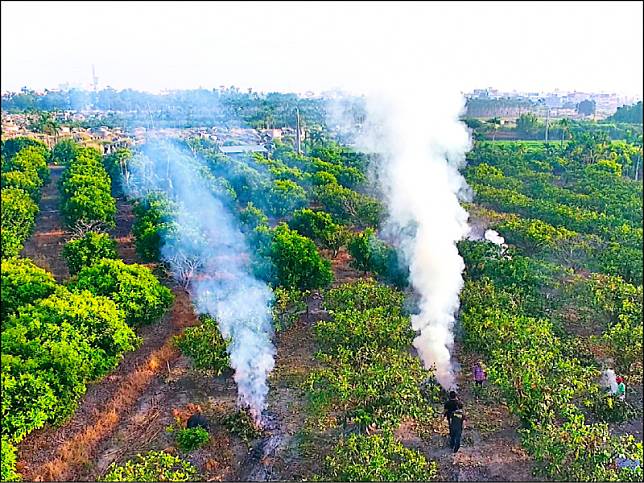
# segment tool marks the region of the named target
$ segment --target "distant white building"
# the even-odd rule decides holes
[[[257,145],[245,144],[243,145],[219,146],[219,149],[223,154],[230,155],[248,154],[252,153],[257,152],[264,154],[268,151],[263,145]]]

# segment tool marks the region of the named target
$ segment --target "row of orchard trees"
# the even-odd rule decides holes
[[[49,172],[47,164],[49,153],[45,145],[35,140],[27,138],[16,138],[2,142],[2,173],[1,177],[2,195],[2,259],[19,254],[26,240],[32,233],[38,211],[38,207],[42,186],[49,180]]]
[[[631,383],[641,382],[642,360],[642,286],[636,287],[617,277],[594,275],[590,278],[576,277],[559,266],[525,257],[511,251],[503,256],[493,243],[465,241],[459,246],[466,263],[466,283],[461,296],[461,321],[463,326],[465,347],[486,357],[490,381],[499,387],[511,411],[521,418],[523,443],[534,457],[541,476],[563,481],[642,481],[642,469],[619,468],[614,464],[617,457],[642,461],[642,443],[627,435],[612,436],[608,424],[623,421],[638,413],[633,406],[606,392],[599,384],[602,366],[595,356],[596,352],[611,357],[615,367]],[[567,332],[570,310],[577,310],[580,318],[587,309],[589,319],[582,322],[603,331],[600,336],[580,337]],[[545,293],[555,294],[550,298],[544,297]]]
[[[347,245],[357,268],[401,285],[406,284],[406,274],[399,269],[394,250],[375,236],[383,210],[364,184],[367,161],[335,145],[317,145],[305,155],[298,154],[285,144],[280,146],[269,160],[256,155],[242,160],[222,156],[204,142],[191,143],[196,156],[203,156],[209,168],[200,174],[211,189],[237,217],[251,247],[252,268],[257,276],[271,284],[276,295],[273,309],[275,329],[279,331],[291,325],[306,308],[303,299],[309,291],[325,289],[332,281],[330,262]],[[316,325],[316,335],[321,351],[318,356],[324,368],[314,373],[307,382],[312,410],[322,420],[333,414],[338,415],[335,426],[350,426],[359,433],[350,438],[342,438],[326,463],[325,474],[333,479],[434,479],[438,468],[418,453],[405,448],[393,435],[397,425],[409,418],[425,422],[435,414],[420,385],[431,375],[409,351],[413,336],[408,315],[403,308],[403,293],[371,281],[325,291],[325,306],[333,319]],[[170,242],[176,231],[174,213],[179,209],[174,198],[156,193],[134,201],[134,232],[138,253],[147,261],[160,260],[163,243]],[[220,374],[229,364],[226,348],[229,341],[223,339],[214,320],[202,316],[202,324],[188,329],[178,340],[179,347],[199,367]],[[113,155],[110,165],[116,167],[138,162],[136,157],[124,161],[122,153]],[[383,434],[365,435],[375,428],[384,430]]]
[[[98,153],[66,141],[55,148],[51,154],[51,161],[65,165],[59,188],[61,192],[61,207],[67,227],[75,229],[74,237],[62,248],[72,277],[63,284],[57,284],[52,275],[14,252],[2,262],[2,481],[8,481],[20,478],[15,469],[16,446],[31,432],[48,424],[59,425],[71,416],[89,383],[97,381],[114,369],[127,351],[134,350],[141,341],[135,332],[138,327],[159,320],[173,301],[172,291],[160,284],[148,268],[118,260],[115,241],[103,229],[114,225],[115,202],[110,193],[110,181]],[[4,241],[4,190],[3,185],[3,237]],[[42,153],[49,159],[51,153]]]
[[[472,214],[489,222],[513,247],[502,255],[492,243],[463,241],[459,248],[466,265],[466,283],[461,295],[461,318],[466,348],[486,358],[490,381],[500,388],[512,412],[521,417],[524,446],[531,452],[543,477],[568,481],[641,481],[641,469],[618,468],[614,460],[619,457],[642,461],[642,444],[629,436],[612,436],[609,424],[622,422],[638,414],[627,400],[624,404],[599,386],[601,370],[609,366],[625,376],[628,385],[642,384],[642,184],[634,180],[642,154],[641,142],[613,142],[595,133],[580,133],[567,144],[507,143],[478,142],[470,154],[465,176],[475,192],[475,205],[470,206]]]
[[[389,266],[393,264],[393,250],[378,240],[373,229],[379,225],[383,208],[366,186],[367,159],[331,143],[313,145],[307,155],[298,154],[288,145],[280,143],[269,160],[258,155],[238,159],[220,155],[214,146],[203,140],[192,140],[186,146],[203,159],[208,167],[201,173],[210,188],[230,210],[238,215],[241,230],[245,233],[254,254],[253,265],[256,275],[275,285],[305,290],[327,286],[332,278],[329,261],[323,257],[335,258],[343,247],[352,247],[352,252],[362,256],[360,269],[388,275]],[[135,201],[134,211],[136,218],[133,229],[139,254],[147,261],[159,260],[161,243],[173,235],[172,215],[176,209],[175,201],[156,193]],[[115,172],[128,173],[127,163],[137,160],[126,160],[121,153],[115,153],[110,164]],[[365,239],[358,230],[371,228]]]
[[[564,262],[575,267],[620,276],[634,284],[642,284],[642,183],[622,176],[623,167],[633,163],[635,157],[641,159],[641,146],[625,143],[606,143],[600,137],[594,141],[572,142],[564,147],[551,147],[513,143],[504,144],[479,143],[470,155],[470,163],[466,171],[466,177],[476,193],[476,202],[501,214],[487,213],[485,217],[492,218],[510,242],[522,247],[530,254]]]

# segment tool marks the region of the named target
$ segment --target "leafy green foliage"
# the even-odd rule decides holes
[[[319,203],[323,208],[335,218],[345,223],[350,223],[360,227],[377,226],[380,222],[383,212],[383,208],[380,202],[370,196],[353,191],[338,184],[330,183],[321,185],[315,187],[315,201]]]
[[[0,480],[4,482],[8,482],[21,481],[21,477],[16,470],[16,448],[11,444],[7,438],[2,437],[1,444]]]
[[[135,219],[132,230],[135,240],[137,251],[145,261],[158,261],[160,258],[160,252],[161,240],[173,226],[169,220],[173,209],[173,205],[166,197],[161,194],[155,194],[136,201],[133,208]]]
[[[314,211],[310,209],[302,209],[294,212],[292,218],[289,222],[289,227],[302,235],[311,239],[325,248],[332,250],[334,256],[336,256],[340,248],[347,242],[349,235],[347,230],[333,221],[332,217],[328,213],[321,211]]]
[[[274,231],[270,248],[270,258],[275,266],[278,283],[284,287],[305,290],[329,286],[333,278],[330,262],[321,257],[314,243],[309,239],[288,228],[287,224],[280,224]]]
[[[307,381],[308,397],[316,414],[322,415],[328,411],[339,412],[338,420],[345,426],[354,426],[362,431],[374,424],[378,427],[394,427],[409,417],[423,422],[434,413],[428,404],[420,390],[421,383],[432,374],[423,368],[419,360],[407,353],[388,347],[378,350],[364,347],[357,350],[338,348],[339,354],[334,358],[321,356],[322,360],[329,362],[329,366],[312,373]]]
[[[38,207],[25,191],[15,188],[3,188],[1,192],[2,203],[1,226],[1,232],[2,258],[7,258],[18,255],[22,249],[24,241],[31,235],[35,222],[35,218],[38,211]]]
[[[642,101],[638,101],[638,102],[632,105],[625,105],[617,108],[617,111],[608,119],[621,122],[636,123],[642,124],[643,120],[643,107]]]
[[[409,316],[402,309],[403,294],[395,289],[369,281],[358,281],[326,291],[324,304],[331,316],[331,320],[319,320],[315,326],[315,334],[320,350],[317,356],[326,365],[311,374],[307,381],[308,397],[312,413],[322,416],[332,410],[341,423],[363,430],[372,425],[380,427],[393,427],[406,418],[424,419],[434,413],[421,392],[421,384],[432,374],[424,369],[419,360],[408,353],[414,334],[410,326]]]
[[[122,190],[123,179],[128,177],[128,164],[132,157],[132,153],[129,149],[123,148],[105,156],[102,158],[103,165],[111,180],[113,192],[117,193]]]
[[[55,291],[57,285],[52,275],[48,272],[35,265],[31,260],[23,258],[12,258],[7,260],[3,260],[1,266],[1,281],[2,285],[1,296],[1,311],[3,320],[9,315],[16,312],[18,308],[27,304],[32,303],[49,296]]]
[[[637,308],[642,293],[617,277],[594,275],[581,285],[564,272],[550,270],[546,264],[512,254],[501,255],[497,248],[488,243],[462,242],[459,247],[467,266],[465,287],[461,294],[461,320],[464,330],[466,346],[478,353],[487,355],[486,364],[490,381],[500,388],[512,412],[521,418],[525,427],[524,445],[534,454],[542,474],[557,480],[607,480],[638,478],[637,474],[625,469],[619,476],[613,462],[617,455],[637,455],[638,448],[627,439],[609,436],[608,427],[601,423],[586,423],[586,415],[591,415],[594,421],[620,421],[629,415],[629,406],[602,391],[598,385],[599,369],[575,340],[562,334],[545,315],[553,314],[557,321],[560,304],[589,308],[602,323],[610,327],[623,319],[627,325],[642,323]],[[556,290],[557,299],[545,302],[541,290]],[[552,279],[556,276],[562,281],[556,284]],[[565,304],[557,298],[567,298]]]
[[[245,232],[250,232],[254,230],[259,226],[263,226],[268,224],[268,217],[258,208],[250,201],[246,206],[246,207],[240,210],[239,217],[242,227]]]
[[[302,291],[295,289],[289,289],[281,287],[277,287],[273,290],[274,300],[272,309],[274,329],[278,332],[287,329],[292,326],[307,309],[307,305],[305,299],[308,295],[308,291]]]
[[[57,423],[63,421],[74,409],[78,400],[85,391],[87,382],[100,378],[115,367],[124,352],[134,349],[138,342],[137,337],[125,323],[123,316],[112,301],[103,297],[96,297],[89,292],[72,293],[61,287],[51,296],[19,309],[17,313],[4,321],[2,334],[3,434],[17,441],[46,421]]]
[[[373,229],[367,228],[362,232],[355,235],[349,240],[348,247],[349,252],[352,257],[352,265],[356,268],[365,272],[371,272],[375,274],[380,278],[399,287],[403,287],[407,285],[408,281],[408,269],[404,267],[395,249],[384,242],[377,237]]]
[[[635,172],[642,159],[641,145],[623,141],[610,142],[604,134],[580,130],[567,145],[527,145],[523,143],[477,143],[475,150],[468,154],[470,164],[466,171],[466,177],[475,191],[478,202],[495,210],[519,216],[506,216],[496,227],[511,244],[515,244],[530,255],[562,263],[575,269],[583,269],[621,276],[631,283],[642,283],[642,260],[639,254],[642,249],[642,184],[628,178],[640,175]]]
[[[559,426],[551,424],[537,430],[524,432],[524,441],[527,447],[535,456],[540,474],[558,481],[642,481],[642,441],[637,442],[632,436],[623,436],[611,439],[607,424],[585,424],[583,416],[578,415]],[[616,456],[639,461],[640,465],[636,470],[625,468],[618,469],[615,464]]]
[[[8,258],[19,254],[23,247],[24,241],[31,235],[38,210],[37,204],[40,198],[40,189],[49,178],[49,173],[46,160],[49,152],[37,142],[32,143],[30,138],[16,138],[13,140],[3,141],[2,176],[1,182],[2,188],[2,226],[1,230],[2,258]]]
[[[424,456],[416,451],[405,448],[401,443],[396,440],[391,432],[386,431],[381,434],[367,435],[361,435],[353,434],[341,440],[335,449],[332,455],[327,457],[325,479],[333,481],[429,481],[436,480],[438,476],[438,469],[435,462],[428,462]]]
[[[32,360],[23,361],[21,358],[7,354],[2,354],[2,389],[3,395],[2,410],[3,424],[2,428],[3,436],[16,442],[20,442],[30,432],[43,426],[50,418],[50,411],[58,402],[53,390],[45,377],[37,372],[37,364]]]
[[[200,427],[196,427],[192,428],[183,428],[177,431],[175,436],[177,444],[182,451],[189,452],[199,448],[208,444],[210,437],[209,432]]]
[[[245,409],[240,409],[224,417],[223,422],[224,425],[230,433],[239,437],[245,442],[247,443],[262,436],[263,432],[255,424],[249,413]]]
[[[56,164],[61,165],[67,166],[78,156],[79,152],[79,145],[70,139],[65,139],[57,143],[52,150],[51,157],[52,162]]]
[[[2,173],[1,182],[2,188],[15,188],[20,189],[27,193],[34,202],[38,203],[40,196],[40,192],[43,182],[41,178],[39,178],[35,172],[29,172],[19,171],[7,171]]]
[[[388,347],[398,350],[403,350],[411,345],[414,334],[410,325],[408,316],[402,312],[400,307],[388,305],[384,305],[376,307],[363,309],[347,309],[339,311],[332,311],[333,320],[322,320],[316,323],[315,328],[316,337],[322,351],[326,354],[338,355],[343,351],[355,352],[362,347],[367,347],[376,350]]]
[[[101,480],[108,482],[181,482],[196,481],[198,478],[198,471],[192,464],[177,457],[161,451],[151,451],[147,453],[138,455],[133,459],[121,465],[112,464]]]
[[[43,156],[47,157],[48,153],[47,145],[41,141],[34,138],[26,137],[22,137],[22,136],[4,140],[2,142],[2,156],[8,160],[12,158],[20,151],[28,147],[36,148]]]
[[[48,151],[36,146],[28,146],[23,148],[13,156],[8,158],[8,160],[3,166],[3,171],[18,171],[26,173],[33,173],[34,177],[39,178],[44,185],[49,179],[49,170],[47,164],[47,159],[49,155]]]
[[[278,217],[284,216],[305,205],[306,201],[306,193],[304,189],[296,183],[290,180],[275,180],[269,192],[269,197],[268,206],[271,214]]]
[[[74,275],[79,272],[82,268],[90,266],[104,258],[109,259],[117,259],[118,257],[116,242],[108,234],[89,231],[84,234],[81,238],[71,240],[64,245],[62,253],[67,262],[70,274]]]
[[[176,342],[183,354],[191,357],[195,366],[200,369],[205,369],[214,371],[217,375],[221,375],[230,365],[229,356],[227,352],[229,341],[223,338],[216,322],[213,318],[202,314],[200,317],[201,324],[197,326],[186,328],[182,334],[176,338]]]
[[[59,181],[59,188],[61,195],[61,211],[67,226],[72,227],[78,223],[89,224],[101,224],[112,228],[115,224],[116,203],[111,194],[111,181],[101,162],[99,153],[91,148],[79,148],[76,156],[70,160]]]
[[[94,294],[111,298],[125,315],[125,322],[132,327],[137,327],[155,322],[163,315],[173,302],[174,297],[170,289],[162,285],[146,266],[135,264],[126,264],[120,260],[103,259],[88,267],[84,267],[78,274],[77,278],[70,283],[70,288],[75,291],[87,290]]]

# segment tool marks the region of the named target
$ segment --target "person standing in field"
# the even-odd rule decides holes
[[[450,422],[449,430],[450,434],[450,447],[454,453],[458,452],[460,445],[464,422],[464,413],[461,405],[452,415]]]
[[[475,388],[479,388],[482,387],[483,383],[487,378],[487,373],[483,368],[482,361],[478,360],[474,365],[472,369],[473,376],[475,383]]]
[[[618,383],[616,395],[621,401],[625,401],[626,394],[626,390],[624,381],[623,377],[619,376],[616,379],[617,385]]]
[[[444,405],[444,416],[447,420],[449,425],[451,421],[452,416],[455,411],[459,409],[462,409],[463,405],[458,399],[456,392],[452,390],[449,393],[449,397],[448,401]]]

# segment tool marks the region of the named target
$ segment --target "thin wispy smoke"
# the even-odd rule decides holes
[[[270,305],[274,296],[268,286],[251,275],[248,258],[249,249],[246,240],[226,203],[224,196],[211,188],[205,163],[168,140],[149,140],[133,161],[129,185],[130,194],[138,198],[154,192],[161,192],[177,204],[172,216],[173,227],[162,240],[161,254],[176,278],[187,280],[190,292],[198,312],[210,314],[217,322],[224,338],[231,339],[228,351],[238,389],[238,404],[247,408],[258,423],[266,406],[266,396],[268,392],[267,378],[274,366],[275,349],[271,341],[272,325]]]

